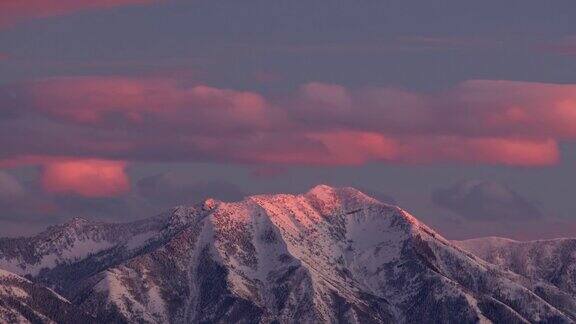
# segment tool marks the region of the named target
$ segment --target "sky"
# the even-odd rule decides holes
[[[0,236],[30,235],[75,216],[99,221],[124,222],[151,216],[177,205],[189,205],[210,197],[229,202],[260,193],[300,193],[317,184],[353,186],[385,202],[399,205],[451,240],[485,236],[503,236],[522,240],[576,236],[576,204],[573,199],[576,165],[576,1],[536,1],[351,1],[89,0],[5,0],[0,3]]]

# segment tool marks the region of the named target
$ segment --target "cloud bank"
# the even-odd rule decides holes
[[[364,87],[351,89],[340,85],[312,82],[273,97],[251,91],[218,88],[198,82],[173,78],[138,78],[118,76],[86,76],[49,78],[0,86],[0,168],[34,164],[42,166],[44,188],[51,192],[73,192],[86,196],[98,197],[118,195],[130,190],[124,170],[129,163],[153,161],[166,162],[207,161],[271,166],[302,165],[359,165],[372,162],[412,164],[446,163],[489,164],[529,167],[555,165],[560,159],[559,142],[575,140],[576,134],[576,85],[480,80],[466,81],[446,90],[433,93],[422,93],[391,87]],[[83,187],[84,183],[99,184],[99,190]]]

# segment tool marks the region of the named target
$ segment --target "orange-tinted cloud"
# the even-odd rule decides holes
[[[120,195],[130,190],[130,183],[128,177],[125,172],[126,162],[111,161],[90,159],[88,160],[74,160],[48,163],[43,167],[42,180],[42,184],[45,191],[52,193],[72,193],[87,197],[110,197]]]
[[[18,22],[31,19],[70,14],[71,13],[84,10],[103,9],[128,5],[149,4],[154,2],[158,2],[163,0],[2,0],[0,3],[0,28],[13,25]]]

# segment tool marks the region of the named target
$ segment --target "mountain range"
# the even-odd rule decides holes
[[[485,238],[463,241],[449,241],[401,208],[382,203],[353,188],[336,188],[320,185],[301,195],[278,194],[250,196],[239,202],[225,202],[209,199],[195,205],[177,207],[156,217],[129,223],[104,223],[75,218],[64,224],[51,227],[32,238],[0,238],[0,322],[15,323],[372,323],[570,323],[576,322],[576,239],[568,239],[522,242],[499,238]]]

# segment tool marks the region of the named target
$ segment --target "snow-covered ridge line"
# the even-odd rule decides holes
[[[45,269],[50,269],[67,264],[75,263],[106,251],[121,250],[125,253],[136,252],[152,242],[160,240],[169,232],[178,230],[188,222],[185,218],[192,217],[195,212],[195,208],[179,208],[167,213],[147,219],[126,223],[114,223],[94,222],[79,218],[75,218],[61,225],[50,226],[47,230],[35,236],[26,238],[0,238],[0,268],[22,275],[31,275],[35,276]]]
[[[452,242],[464,244],[468,242],[472,244],[475,242],[489,242],[487,241],[505,243],[524,244],[539,243],[554,242],[558,242],[570,240],[576,240],[576,237],[561,237],[544,239],[524,240],[517,240],[504,237],[494,236],[488,236],[484,237],[480,237],[468,239],[460,240],[452,240]]]
[[[432,322],[483,322],[504,319],[510,322],[551,322],[570,323],[576,321],[576,301],[565,287],[512,272],[480,258],[444,238],[412,215],[398,207],[384,204],[352,188],[336,188],[320,185],[303,194],[254,195],[237,202],[224,202],[210,199],[190,207],[177,207],[160,216],[133,223],[97,225],[78,219],[27,240],[13,241],[22,244],[10,247],[0,243],[0,260],[32,260],[25,267],[37,266],[36,260],[53,258],[63,262],[34,273],[30,280],[48,285],[96,318],[106,322],[153,323],[213,322],[346,323],[416,323],[425,318]],[[95,242],[112,246],[89,246]],[[33,249],[40,246],[42,254]]]

